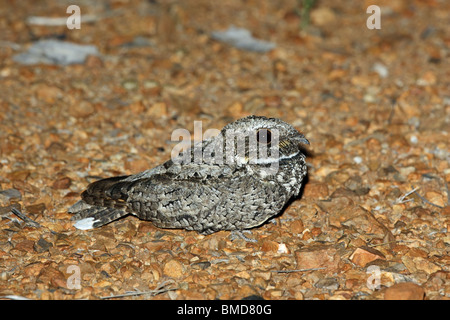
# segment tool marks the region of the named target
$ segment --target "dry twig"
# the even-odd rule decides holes
[[[27,224],[31,226],[36,228],[40,228],[41,226],[41,225],[28,217],[17,209],[13,207],[12,206],[11,211],[12,213],[21,219]]]
[[[441,206],[433,203],[428,200],[422,196],[416,191],[419,188],[415,188],[413,191],[422,201],[430,205],[440,208],[445,208]]]
[[[393,244],[397,242],[396,241],[395,237],[392,233],[388,227],[387,227],[375,217],[375,215],[370,211],[361,206],[359,207],[366,213],[368,217],[372,219],[383,229],[385,233],[385,237],[383,241],[383,243],[384,243],[388,244],[390,249],[392,250],[393,248]]]
[[[417,187],[403,195],[397,199],[396,198],[395,204],[400,204],[408,202],[413,200],[411,199],[405,200],[405,198],[406,198],[413,193],[419,189],[419,187]]]
[[[320,267],[318,268],[301,269],[287,270],[271,270],[271,272],[280,273],[290,273],[299,272],[314,271],[326,269],[325,267]]]
[[[123,294],[101,297],[101,299],[106,299],[119,298],[133,296],[137,296],[149,294],[149,295],[153,296],[170,291],[177,290],[177,288],[168,288],[167,286],[174,283],[174,281],[172,280],[166,280],[159,284],[156,289],[147,291],[143,291],[127,292]]]

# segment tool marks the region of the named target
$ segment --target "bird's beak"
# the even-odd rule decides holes
[[[298,141],[298,142],[302,144],[310,145],[310,142],[303,136],[302,136],[296,140]]]
[[[284,149],[288,149],[291,146],[295,145],[295,141],[299,143],[299,144],[303,144],[310,145],[310,142],[302,135],[300,135],[293,138],[284,140],[281,140],[279,144],[280,148]]]

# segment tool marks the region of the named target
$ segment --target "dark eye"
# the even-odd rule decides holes
[[[266,144],[270,144],[271,142],[272,134],[270,130],[268,129],[259,129],[257,132],[257,139],[258,143]]]

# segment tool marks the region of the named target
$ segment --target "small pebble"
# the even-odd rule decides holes
[[[361,164],[363,160],[360,156],[357,156],[353,158],[353,161],[357,164]]]
[[[387,78],[389,74],[389,72],[386,66],[378,62],[374,64],[372,68],[381,78]]]
[[[5,201],[9,201],[13,199],[18,199],[19,201],[22,197],[22,196],[19,190],[15,189],[5,189],[7,190],[0,191],[0,198],[4,199]]]

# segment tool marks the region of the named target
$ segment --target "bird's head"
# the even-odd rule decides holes
[[[278,163],[283,160],[293,158],[301,153],[301,144],[309,144],[309,141],[297,130],[291,125],[279,119],[260,116],[248,116],[226,125],[221,131],[219,136],[215,138],[223,140],[215,144],[217,146],[222,144],[224,152],[224,158],[227,163],[233,162],[239,165],[246,164],[266,164]]]

